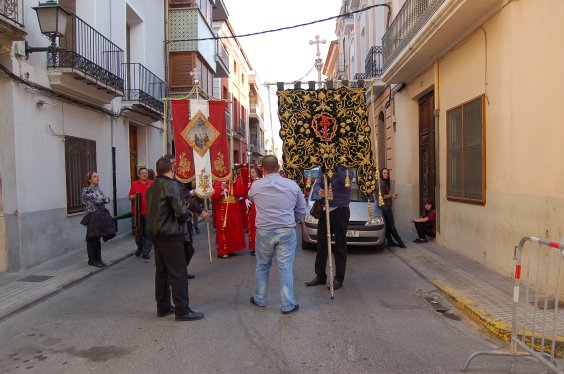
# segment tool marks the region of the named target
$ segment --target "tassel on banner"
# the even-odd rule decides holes
[[[327,199],[330,201],[332,201],[334,196],[333,195],[332,185],[333,184],[329,183],[329,187],[327,193]]]
[[[345,183],[345,188],[349,188],[351,187],[351,183],[349,174],[349,170],[347,168],[346,172]]]

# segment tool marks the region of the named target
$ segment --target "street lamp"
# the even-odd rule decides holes
[[[43,3],[39,3],[38,6],[31,8],[36,11],[41,32],[51,40],[51,45],[47,47],[31,47],[30,48],[26,40],[25,47],[26,58],[28,58],[30,53],[37,52],[46,52],[55,53],[62,49],[62,48],[56,45],[56,38],[64,36],[66,30],[68,17],[71,13],[53,0],[49,0]]]

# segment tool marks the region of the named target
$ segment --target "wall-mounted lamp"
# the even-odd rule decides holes
[[[71,13],[53,0],[49,0],[43,3],[39,3],[38,6],[31,8],[36,11],[41,32],[51,40],[51,45],[47,47],[29,47],[26,40],[25,49],[26,58],[28,58],[30,53],[37,52],[46,52],[55,53],[61,50],[62,48],[56,45],[56,38],[64,36],[66,30],[68,17]]]

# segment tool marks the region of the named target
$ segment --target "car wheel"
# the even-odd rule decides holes
[[[315,248],[316,246],[317,245],[307,242],[306,243],[303,239],[302,241],[302,249],[305,250],[310,250]]]

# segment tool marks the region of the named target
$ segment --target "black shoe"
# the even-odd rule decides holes
[[[255,251],[250,251],[251,256],[256,256]]]
[[[160,317],[164,317],[169,315],[175,313],[175,308],[171,306],[166,308],[160,309],[157,310],[157,316]]]
[[[255,301],[254,296],[251,296],[250,299],[250,303],[258,307],[260,307],[264,308],[265,306],[260,305]]]
[[[175,317],[176,321],[190,321],[199,320],[204,318],[204,314],[200,312],[196,312],[189,309],[188,312],[182,315],[176,315]]]
[[[403,242],[399,242],[398,246],[401,248],[406,248],[406,246]]]
[[[326,283],[326,281],[321,279],[319,276],[316,276],[314,279],[308,282],[305,282],[305,285],[308,287],[320,285],[325,285]]]
[[[342,282],[336,279],[333,282],[333,290],[337,290],[341,288],[342,288]],[[330,289],[329,286],[328,289]]]
[[[150,259],[150,256],[147,254],[145,254],[141,257],[144,259]]]
[[[142,254],[142,250],[140,249],[139,249],[135,252],[135,256],[138,257]]]
[[[293,313],[299,310],[299,304],[296,304],[294,308],[288,311],[282,311],[282,314],[286,315],[289,314]]]
[[[194,279],[195,277],[195,275],[191,274],[187,274],[187,278],[190,279]]]
[[[199,234],[200,232],[199,228],[195,227],[194,232],[195,230],[195,234]]]
[[[396,243],[392,241],[388,241],[388,247],[397,247],[400,246]]]
[[[103,267],[106,267],[108,265],[106,264],[100,259],[96,261],[98,261]]]
[[[413,239],[413,243],[425,243],[429,241],[425,238],[418,238],[414,240]]]
[[[104,267],[104,265],[96,260],[94,261],[88,261],[88,265],[96,267]]]

